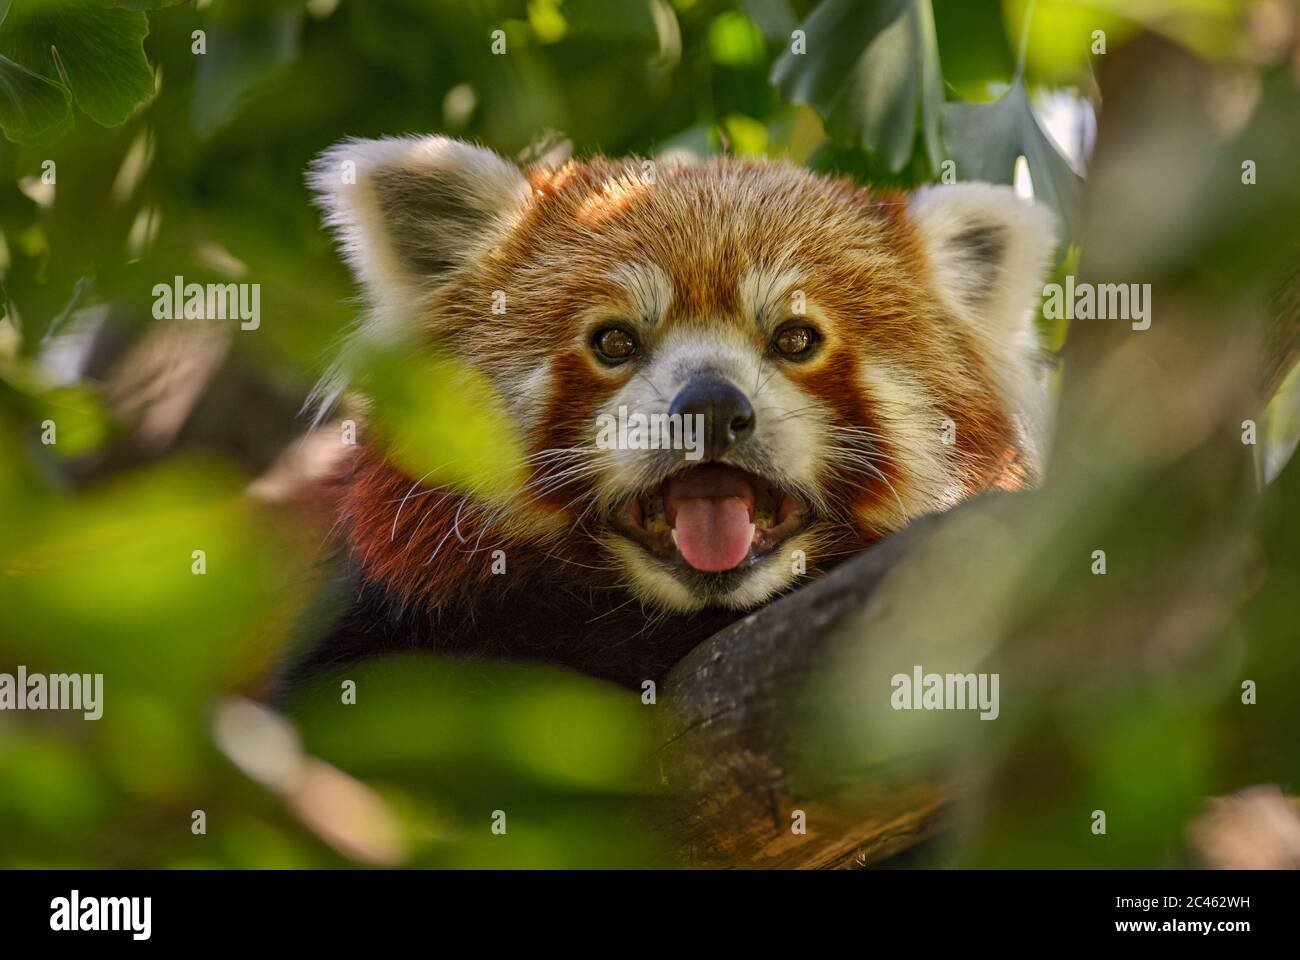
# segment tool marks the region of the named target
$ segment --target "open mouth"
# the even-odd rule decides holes
[[[699,573],[718,573],[733,570],[766,554],[806,523],[807,507],[802,501],[759,476],[722,464],[706,464],[670,477],[657,486],[631,497],[614,512],[613,523],[619,530],[659,556],[682,562]]]

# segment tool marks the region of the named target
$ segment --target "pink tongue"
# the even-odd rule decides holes
[[[719,498],[689,497],[676,501],[675,531],[678,550],[690,566],[702,572],[719,572],[733,569],[744,559],[750,549],[749,512],[747,504],[741,498],[732,496]]]

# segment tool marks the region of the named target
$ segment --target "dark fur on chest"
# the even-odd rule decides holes
[[[639,690],[645,679],[658,681],[673,664],[707,637],[744,615],[733,610],[709,609],[692,614],[677,615],[649,612],[622,590],[597,589],[571,581],[539,577],[478,591],[474,597],[434,609],[424,604],[398,604],[379,585],[362,583],[351,573],[340,586],[350,599],[326,635],[280,673],[274,698],[283,701],[309,679],[334,672],[371,656],[416,651],[479,659],[521,661],[559,665]]]

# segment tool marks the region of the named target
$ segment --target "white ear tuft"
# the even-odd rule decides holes
[[[400,328],[415,305],[446,272],[467,261],[492,243],[506,223],[525,207],[531,191],[520,169],[490,150],[441,136],[415,136],[372,140],[349,139],[326,150],[312,163],[307,180],[325,214],[325,222],[336,231],[344,256],[365,290],[372,310],[366,326],[371,329]]]
[[[1009,407],[1028,433],[1029,444],[1038,451],[1046,430],[1047,417],[1042,358],[1034,317],[1042,302],[1042,287],[1055,244],[1055,219],[1044,206],[1020,199],[1011,187],[981,183],[964,183],[922,188],[913,195],[909,209],[921,235],[939,293],[959,319],[969,324]]]
[[[922,235],[942,293],[958,313],[992,334],[1010,334],[1024,325],[1031,306],[1041,297],[1041,287],[1054,245],[1054,220],[1044,206],[1020,199],[1011,187],[981,183],[926,187],[915,192],[909,207]]]

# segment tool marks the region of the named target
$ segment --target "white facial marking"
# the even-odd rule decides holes
[[[876,430],[887,439],[898,478],[893,484],[894,492],[880,503],[878,514],[867,518],[880,529],[896,529],[904,525],[912,516],[954,504],[960,496],[961,491],[954,465],[958,447],[943,443],[943,413],[934,405],[930,393],[917,375],[899,363],[869,358],[861,366],[860,378],[878,424]]]
[[[621,265],[610,272],[610,277],[623,288],[629,299],[633,313],[632,319],[648,326],[653,326],[661,320],[671,301],[673,293],[672,283],[665,271],[657,265],[644,263],[630,263]]]
[[[519,427],[521,433],[526,434],[537,426],[539,418],[545,409],[545,401],[549,392],[551,379],[551,361],[542,357],[538,363],[521,370],[500,374],[503,384],[500,395],[508,400],[511,413]]]
[[[775,266],[762,266],[748,269],[739,282],[740,303],[745,316],[751,318],[765,330],[770,331],[783,320],[792,315],[798,315],[801,308],[793,295],[799,290],[802,275],[794,268]]]

